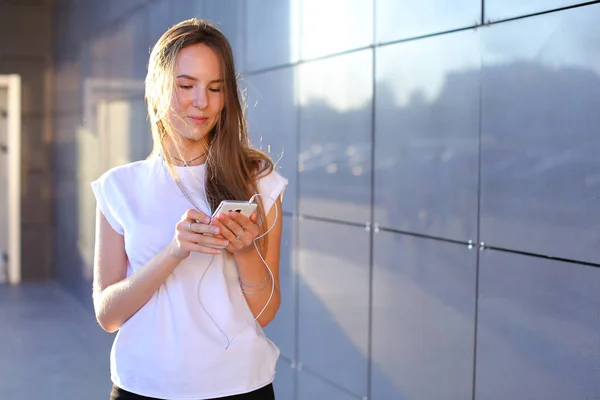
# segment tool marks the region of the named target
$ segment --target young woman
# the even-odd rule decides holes
[[[287,181],[277,173],[267,155],[251,148],[237,85],[232,50],[226,38],[206,21],[191,19],[173,26],[161,37],[151,53],[145,90],[155,149],[148,159],[112,169],[91,184],[98,203],[93,295],[96,318],[107,332],[118,331],[111,353],[112,399],[274,399],[272,384],[279,349],[264,336],[262,328],[274,318],[280,303],[278,276],[281,234],[281,197]],[[235,212],[213,216],[211,212],[224,200],[249,200],[257,193],[258,208],[249,218]]]

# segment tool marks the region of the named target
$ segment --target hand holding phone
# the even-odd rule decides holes
[[[257,207],[257,203],[251,203],[247,201],[223,200],[214,212],[211,218],[216,218],[220,213],[227,214],[227,215],[233,211],[241,214],[248,218],[254,213]],[[225,248],[222,246],[218,247],[220,246],[206,245],[214,248]]]
[[[219,213],[228,214],[233,211],[240,213],[248,218],[250,217],[257,207],[257,203],[249,203],[248,201],[244,201],[224,200],[220,204],[215,211],[212,216],[212,218],[216,218]]]

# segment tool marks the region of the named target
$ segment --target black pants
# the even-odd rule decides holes
[[[255,391],[238,395],[223,397],[214,400],[275,400],[272,383]],[[157,399],[139,395],[126,391],[114,385],[113,386],[110,396],[110,400],[160,400]]]

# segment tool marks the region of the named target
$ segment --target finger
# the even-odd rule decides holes
[[[254,211],[250,217],[250,221],[255,224],[257,223],[258,219],[258,217],[256,211],[255,212]]]
[[[221,234],[224,238],[228,240],[235,239],[236,235],[224,222],[217,218],[214,218],[212,222],[213,226],[218,227],[220,230]]]
[[[190,220],[184,219],[179,222],[176,226],[176,230],[180,232],[199,233],[214,233],[214,227],[213,226],[198,222],[194,220]]]
[[[243,229],[252,234],[253,237],[257,236],[259,231],[259,227],[252,220],[245,216],[235,212],[232,212],[230,215],[231,218],[240,224]]]
[[[229,240],[231,244],[228,250],[235,253],[235,250],[239,250],[252,245],[255,239],[256,235],[251,232],[251,228],[247,230],[238,225],[239,230],[233,229],[233,230],[228,227],[224,226],[222,220],[217,220],[216,224],[218,224],[223,227],[222,230],[224,237]],[[256,225],[248,224],[253,226],[257,229]],[[230,221],[230,223],[234,223],[234,221]]]
[[[195,233],[206,234],[216,235],[220,235],[220,228],[215,226],[201,223],[196,223],[192,222],[190,226],[188,222],[188,229],[187,229],[189,232],[189,227],[191,227],[191,232]]]
[[[201,253],[217,255],[222,254],[222,249],[220,248],[214,248],[201,245],[194,243],[189,243],[187,247],[187,249],[194,252]]]
[[[233,211],[228,214],[228,215],[231,219],[237,221],[240,226],[244,227],[251,222],[248,217],[240,213]]]
[[[187,232],[191,233],[193,228],[193,221],[185,219],[181,219],[176,226],[176,231],[179,232]]]
[[[182,233],[179,237],[179,241],[185,241],[194,244],[203,245],[201,246],[211,245],[220,247],[224,247],[230,244],[227,239],[214,237],[206,234],[186,233]]]
[[[224,225],[222,221],[217,219],[213,224],[217,226],[221,227],[221,231],[223,236],[228,240],[230,244],[226,247],[229,251],[234,252],[245,246],[244,244],[239,238],[238,240],[237,235]],[[238,226],[241,229],[242,228]]]
[[[244,248],[252,245],[254,238],[251,234],[246,231],[240,238],[241,245],[240,248]]]
[[[222,224],[223,225],[229,229],[236,237],[242,234],[244,231],[243,227],[238,221],[234,220],[226,214],[219,214],[217,218]]]
[[[228,227],[218,218],[217,217],[213,217],[211,221],[211,226],[213,226],[219,228],[220,232],[221,235],[225,237],[225,230],[230,231]]]
[[[207,224],[211,223],[210,222],[210,217],[203,213],[197,210],[193,209],[188,209],[184,215],[183,214],[182,219],[197,221]]]
[[[232,253],[234,253],[238,250],[230,241],[230,243],[225,249]]]

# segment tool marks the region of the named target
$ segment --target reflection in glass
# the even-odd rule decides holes
[[[276,399],[295,399],[295,389],[296,371],[289,362],[282,357],[280,357],[277,362],[276,369],[276,375],[273,384]]]
[[[600,381],[598,377],[598,358],[600,354],[600,342],[597,335],[600,330],[598,289],[600,285],[600,274],[597,268],[514,254],[486,250],[481,254],[478,312],[478,334],[476,398],[494,400],[520,398],[593,399],[600,393]]]
[[[477,31],[467,31],[386,46],[377,50],[375,146],[375,222],[385,227],[466,241],[477,237],[478,160],[479,142],[480,57]]]
[[[484,21],[495,21],[507,18],[517,17],[535,13],[547,11],[563,7],[584,3],[588,1],[576,0],[536,0],[532,1],[512,0],[485,0],[485,12]]]
[[[600,209],[597,205],[600,194],[600,177],[598,159],[600,140],[597,129],[600,124],[600,52],[600,26],[597,22],[600,15],[600,4],[496,25],[482,31],[483,57],[482,144],[481,235],[486,242],[500,247],[585,261],[600,262],[600,231],[596,228],[600,217]]]
[[[146,15],[141,13],[135,13],[119,24],[110,33],[109,64],[110,75],[111,79],[136,79],[143,81],[145,78],[149,54],[149,44],[147,48],[147,22]]]
[[[299,360],[308,369],[345,388],[358,396],[366,395],[368,345],[369,267],[369,233],[363,228],[300,219],[299,224],[298,276],[299,282]]]
[[[247,23],[245,39],[246,47],[247,70],[256,70],[286,64],[297,61],[299,57],[299,42],[300,0],[248,0],[246,10],[247,14],[246,19]]]
[[[94,242],[95,201],[88,184],[110,168],[145,158],[150,152],[152,139],[146,119],[146,111],[143,97],[145,66],[149,55],[140,43],[146,32],[145,13],[136,13],[103,35],[94,37],[88,45],[82,47],[83,53],[82,71],[83,75],[81,95],[82,115],[81,122],[70,135],[74,135],[77,146],[77,206],[78,218],[73,219],[77,226],[77,244],[82,265],[82,277],[87,280],[91,280]]]
[[[75,174],[77,184],[72,186],[71,190],[64,192],[62,201],[69,204],[69,209],[63,218],[63,229],[69,232],[72,237],[66,248],[72,249],[74,241],[77,245],[77,251],[72,250],[67,259],[78,261],[79,273],[76,277],[86,281],[91,281],[93,270],[94,236],[95,218],[95,200],[88,184],[102,174],[100,143],[97,127],[105,126],[106,114],[106,108],[100,105],[104,99],[103,91],[94,89],[99,85],[106,86],[110,80],[110,67],[111,49],[115,38],[109,33],[95,36],[81,47],[82,54],[81,73],[81,106],[76,109],[82,115],[78,118],[70,121],[68,126],[63,125],[65,130],[61,134],[65,140],[62,157],[71,158],[72,166],[65,170]],[[75,151],[67,152],[68,147],[73,147]]]
[[[196,17],[207,19],[215,23],[220,30],[228,39],[233,50],[236,70],[241,71],[245,69],[245,65],[244,42],[246,34],[244,31],[244,22],[246,17],[245,13],[247,9],[244,5],[246,0],[229,0],[225,1],[219,0],[206,0],[199,2],[192,0],[188,0],[197,8],[204,8],[196,13]]]
[[[64,59],[55,64],[54,85],[54,100],[52,103],[53,111],[60,113],[71,113],[81,107],[81,61],[78,59],[72,60],[68,59]]]
[[[170,7],[169,0],[154,0],[146,6],[145,16],[147,23],[147,41],[141,42],[140,46],[143,44],[147,51],[146,63],[147,62],[150,54],[150,50],[155,44],[163,33],[170,27],[170,22],[168,18],[170,11]]]
[[[373,360],[371,371],[372,383],[372,398],[376,400],[399,399],[471,399],[472,388],[475,310],[476,250],[469,250],[466,246],[386,232],[377,232],[374,237],[372,354]]]
[[[296,179],[297,145],[297,124],[298,110],[295,103],[296,89],[295,83],[297,67],[289,67],[254,75],[247,76],[247,114],[250,138],[254,146],[268,153],[274,162],[277,162],[277,170],[288,179],[289,183],[285,191],[283,206],[284,211],[296,212],[297,183]]]
[[[347,393],[308,372],[304,371],[298,373],[298,400],[314,400],[318,399],[335,400],[356,400],[362,398]]]
[[[373,42],[373,0],[330,0],[326,1],[316,0],[303,0],[300,2],[302,12],[301,17],[302,25],[301,30],[302,34],[301,41],[302,59],[309,59],[368,46]]]
[[[455,29],[479,25],[481,14],[481,0],[423,0],[419,1],[403,0],[376,0],[376,17],[377,43],[386,42],[442,32]]]
[[[302,64],[300,68],[300,151],[298,155],[298,167],[300,183],[300,213],[362,223],[366,223],[370,218],[370,183],[372,99],[372,52],[368,50],[324,60]]]

